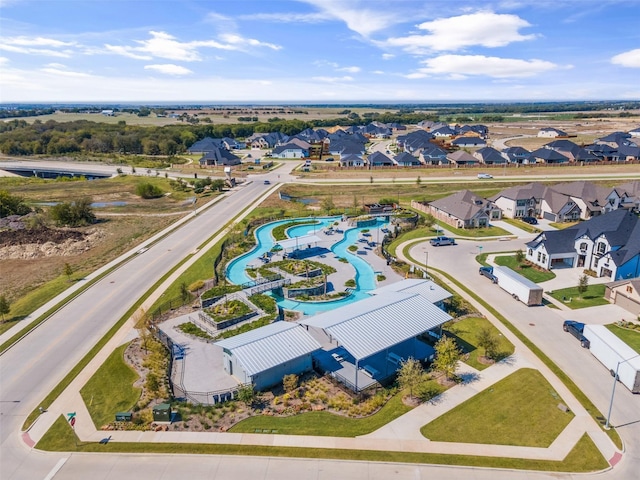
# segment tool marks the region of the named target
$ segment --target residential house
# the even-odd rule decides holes
[[[447,155],[447,160],[451,163],[455,164],[457,166],[474,165],[479,163],[479,160],[470,154],[462,150],[458,150],[458,151],[451,153]]]
[[[491,220],[499,220],[501,217],[501,210],[492,202],[476,195],[468,190],[463,190],[443,198],[430,202],[426,205],[428,209],[423,208],[421,202],[412,202],[412,207],[429,213],[439,220],[456,228],[481,228],[489,226]]]
[[[551,164],[568,163],[570,158],[554,150],[543,147],[533,151],[530,155],[530,163],[542,163]]]
[[[519,146],[509,147],[503,150],[502,150],[501,154],[511,163],[518,164],[528,164],[531,152]]]
[[[367,161],[370,167],[378,167],[393,166],[394,164],[393,160],[382,152],[375,152],[368,156]]]
[[[457,130],[460,135],[475,135],[481,138],[486,139],[488,138],[488,127],[479,124],[477,125],[464,125]]]
[[[509,161],[497,150],[492,147],[484,147],[472,153],[472,155],[476,158],[482,163],[488,165],[500,164],[504,164]]]
[[[227,150],[242,149],[246,148],[246,144],[243,142],[236,141],[236,140],[228,137],[224,137],[223,139],[222,137],[222,143]]]
[[[446,125],[431,131],[431,134],[434,138],[439,139],[448,138],[452,137],[456,135],[456,130],[447,125]]]
[[[578,205],[582,213],[580,218],[585,220],[590,218],[619,208],[623,200],[628,195],[622,190],[599,186],[593,183],[585,181],[575,181],[554,185],[552,188],[556,191],[568,197]]]
[[[549,138],[568,137],[568,134],[562,130],[550,127],[544,127],[546,128],[541,128],[538,132],[537,136],[540,137],[545,138]]]
[[[394,163],[399,166],[408,167],[418,166],[422,165],[419,159],[406,152],[402,152],[393,158]]]
[[[199,164],[203,166],[233,166],[241,164],[241,159],[230,151],[224,148],[213,147],[212,149],[204,152],[202,157],[199,160]]]
[[[341,155],[339,160],[341,167],[365,167],[366,162],[361,155],[355,154],[344,154],[346,155]]]
[[[638,216],[626,210],[620,209],[590,219],[575,226],[563,230],[542,232],[532,241],[526,244],[527,248],[526,259],[545,269],[551,269],[559,266],[581,268],[594,271],[597,277],[607,277],[617,280],[640,277],[640,220]]]
[[[431,134],[423,130],[417,130],[406,135],[398,136],[396,141],[399,148],[408,153],[416,156],[420,154],[423,150],[431,148],[434,144],[430,141],[434,138]]]
[[[629,131],[628,130],[628,134],[632,137],[636,138],[640,137],[640,127],[636,127],[636,128]]]
[[[268,133],[255,133],[251,136],[247,138],[247,143],[254,149],[264,149],[273,148],[279,144],[283,144],[287,142],[289,138],[288,136],[280,132],[272,132]]]
[[[454,139],[451,143],[451,145],[460,148],[481,148],[487,145],[485,140],[479,137],[473,136],[462,136]]]
[[[530,184],[514,186],[507,189],[488,199],[494,202],[502,211],[502,215],[507,218],[536,217],[541,217],[541,204],[547,187],[540,183],[530,183]]]
[[[206,137],[194,143],[187,149],[188,153],[192,154],[199,153],[203,153],[217,149],[225,148],[222,139],[209,137]]]
[[[447,152],[443,149],[434,144],[430,143],[428,147],[425,148],[420,152],[419,157],[420,161],[426,165],[446,165],[450,163],[447,159]]]
[[[640,211],[640,181],[632,181],[623,184],[618,187],[620,191],[624,192],[625,195],[622,200],[621,207],[633,210],[636,212]]]
[[[606,284],[604,297],[611,303],[615,304],[635,315],[640,316],[640,279],[636,278],[637,279],[626,279],[613,282]]]
[[[551,188],[547,187],[544,192],[540,206],[541,214],[543,218],[557,223],[575,221],[579,220],[581,216],[581,208],[568,196],[558,192]]]
[[[619,146],[629,142],[634,143],[629,140],[632,137],[629,133],[618,131],[609,134],[603,137],[596,139],[595,144],[605,144],[613,148],[617,149]]]
[[[640,146],[638,146],[634,143],[624,143],[618,147],[618,161],[636,161],[640,160]]]
[[[309,147],[305,147],[299,144],[301,142],[294,142],[292,141],[283,145],[279,145],[273,149],[271,156],[275,158],[304,158],[309,157]]]

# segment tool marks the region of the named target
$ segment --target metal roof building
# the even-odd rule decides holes
[[[273,385],[281,381],[283,376],[289,374],[297,374],[311,369],[311,353],[322,347],[300,324],[285,322],[276,322],[268,325],[215,343],[223,349],[223,367],[227,373],[236,377],[243,383],[252,383],[257,390]]]
[[[377,295],[390,292],[415,293],[422,295],[432,303],[440,306],[443,301],[453,296],[450,292],[440,286],[431,280],[419,279],[407,279],[367,292],[371,295]]]
[[[425,296],[417,293],[385,292],[338,309],[308,318],[302,319],[300,323],[323,330],[338,341],[357,361],[373,355],[439,326],[453,318],[429,301]]]
[[[316,244],[322,241],[322,239],[316,235],[305,235],[285,240],[277,241],[276,244],[281,246],[285,250],[292,249],[296,249],[303,246],[311,244]]]

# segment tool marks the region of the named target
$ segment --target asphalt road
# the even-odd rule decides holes
[[[263,178],[288,180],[286,173],[276,171],[245,187],[241,187],[232,195],[112,273],[72,302],[25,339],[0,357],[0,476],[1,480],[64,479],[103,479],[107,480],[191,478],[278,479],[335,478],[372,479],[385,478],[510,479],[578,478],[582,476],[445,467],[405,465],[365,462],[221,456],[80,454],[47,453],[30,450],[20,439],[19,431],[25,417],[101,337],[155,281],[268,188],[263,183]],[[461,242],[458,247],[443,247],[429,255],[429,264],[449,271],[459,279],[466,281],[510,318],[522,323],[524,330],[528,323],[535,323],[535,341],[572,376],[603,412],[607,410],[612,379],[603,367],[557,326],[559,321],[549,309],[528,308],[513,301],[495,286],[479,277],[473,258],[478,249],[474,242]],[[634,397],[619,385],[612,419],[629,448],[618,467],[602,476],[606,478],[634,479],[640,469],[640,398]],[[518,248],[516,242],[505,243],[483,243],[485,251]]]

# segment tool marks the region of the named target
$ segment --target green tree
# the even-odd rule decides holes
[[[216,180],[212,180],[210,185],[210,189],[214,191],[216,190],[221,192],[223,189],[225,185],[225,181],[221,179],[214,179]]]
[[[255,390],[252,385],[245,385],[238,390],[237,399],[246,404],[248,407],[252,405],[255,400],[256,396]]]
[[[518,263],[522,263],[523,262],[525,258],[525,254],[523,250],[521,249],[520,249],[516,252],[515,257],[515,258]]]
[[[96,218],[91,205],[91,201],[87,196],[71,203],[63,202],[55,205],[50,209],[49,214],[52,220],[58,225],[76,227],[91,224],[95,222]]]
[[[410,358],[401,363],[401,366],[397,373],[397,380],[402,390],[409,389],[409,397],[414,397],[414,393],[417,393],[416,387],[425,380],[425,373],[420,361]]]
[[[322,208],[327,212],[328,216],[335,207],[335,205],[333,201],[332,196],[329,196],[322,199]]]
[[[433,368],[437,371],[443,373],[448,380],[454,378],[457,367],[462,354],[454,339],[444,336],[436,343],[435,347],[436,357],[433,363]]]
[[[70,282],[71,280],[71,276],[73,273],[73,269],[69,263],[65,263],[64,266],[64,275],[67,276],[68,281]]]
[[[0,295],[0,315],[2,315],[2,320],[4,323],[5,319],[5,315],[9,313],[10,311],[10,303],[4,295]]]
[[[148,344],[150,340],[151,334],[151,318],[148,314],[145,309],[140,309],[133,315],[134,327],[138,332],[139,337],[141,341],[143,350],[144,350],[145,354],[148,353]]]
[[[589,283],[589,276],[585,274],[583,274],[583,275],[579,277],[579,282],[577,287],[578,293],[579,293],[581,297],[587,291]]]
[[[159,392],[160,388],[160,383],[158,378],[156,374],[152,372],[147,373],[146,382],[146,386],[149,391],[156,394]]]
[[[0,190],[0,218],[2,218],[11,215],[25,215],[31,211],[30,207],[24,203],[24,199],[20,196],[12,195],[6,190]]]
[[[477,339],[478,346],[484,349],[486,358],[494,360],[497,358],[498,354],[499,342],[497,337],[490,328],[483,328],[479,330],[476,337]]]

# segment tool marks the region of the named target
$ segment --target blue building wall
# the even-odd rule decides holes
[[[618,268],[614,280],[619,280],[640,277],[640,255],[636,255],[635,257]]]

